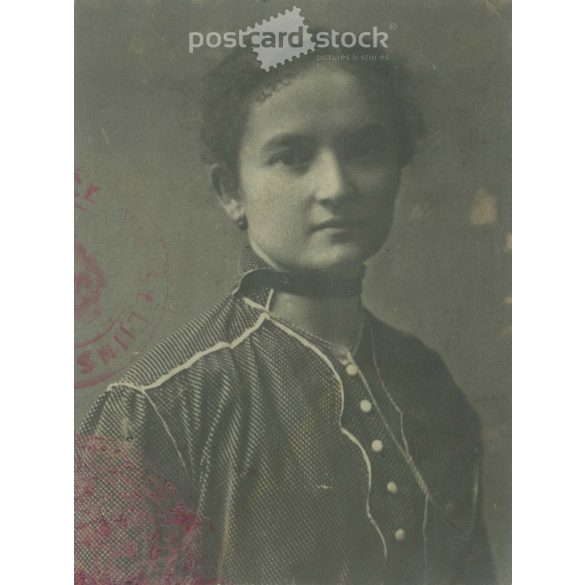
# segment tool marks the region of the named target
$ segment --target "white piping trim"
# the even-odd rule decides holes
[[[410,453],[402,450],[393,433],[388,425],[379,408],[380,413],[380,417],[400,451],[403,455],[420,488],[428,500],[440,509],[433,496],[421,473],[418,469]],[[373,362],[380,383],[401,416],[401,432],[403,436],[403,440],[405,440],[402,422],[402,412],[395,403],[389,391],[384,382],[379,369],[376,355],[376,351],[372,327],[370,321],[368,320],[372,349]],[[477,508],[477,500],[479,488],[479,479],[478,466],[476,465],[474,472],[473,507],[471,532],[475,521],[475,516]],[[364,381],[376,406],[377,406],[375,399],[372,395],[366,381]],[[452,520],[446,518],[447,522],[453,524]],[[425,504],[425,521],[426,519],[426,502]],[[408,449],[407,443],[405,443],[406,448]]]
[[[372,483],[372,469],[370,461],[365,450],[357,438],[341,425],[341,420],[344,409],[344,389],[342,380],[329,358],[318,348],[306,339],[276,320],[270,319],[273,324],[311,350],[321,358],[333,373],[335,378],[339,385],[341,397],[341,408],[339,420],[339,426],[342,434],[346,436],[350,441],[358,447],[366,465],[368,480],[368,494],[366,500],[366,514],[370,522],[376,531],[381,541],[385,560],[387,559],[387,546],[385,538],[377,523],[370,512],[369,499]]]
[[[257,310],[259,310],[265,313],[267,312],[267,308],[252,300],[245,296],[241,296],[242,300],[248,305],[253,308]]]
[[[364,448],[356,437],[341,425],[341,432],[358,447],[366,464],[368,473],[368,497],[366,501],[366,513],[370,521],[377,532],[382,543],[384,554],[384,559],[386,560],[388,554],[386,540],[378,525],[372,516],[369,505],[369,496],[372,485],[372,472],[371,463]]]
[[[232,290],[230,294],[234,295],[238,292],[241,286],[242,282],[243,279],[248,275],[258,270],[254,268],[245,272],[240,276],[236,285]]]
[[[372,347],[372,353],[374,366],[380,383],[392,402],[400,416],[401,424],[401,432],[404,443],[405,449],[402,448],[384,417],[360,369],[359,374],[371,397],[375,406],[380,414],[381,419],[388,432],[407,463],[417,482],[424,495],[434,503],[434,499],[425,481],[417,467],[408,449],[408,444],[404,435],[403,423],[403,414],[394,401],[389,391],[384,382],[379,369],[376,356],[376,351],[371,324],[368,322]]]
[[[142,392],[142,388],[133,384],[126,382],[122,382],[118,381],[108,385],[106,389],[106,393],[112,391],[117,388],[128,388],[134,390],[138,392]]]
[[[178,445],[167,424],[156,407],[150,396],[146,393],[143,393],[145,397],[148,401],[161,422],[173,445],[183,467],[187,478],[189,477],[188,468],[178,447]]]
[[[150,384],[137,387],[123,382],[112,385],[110,388],[114,386],[126,386],[142,392],[155,388],[170,379],[178,373],[190,367],[198,361],[203,358],[222,349],[233,349],[243,342],[253,333],[260,328],[262,324],[268,317],[268,313],[262,313],[257,320],[254,325],[247,329],[238,337],[230,342],[225,341],[221,341],[206,349],[196,353],[188,360],[182,364],[174,368]]]
[[[376,354],[375,342],[371,325],[368,320],[368,327],[372,350],[373,363],[379,380],[382,386],[389,398],[394,408],[400,416],[400,427],[401,435],[405,449],[405,450],[409,457],[411,456],[404,430],[404,414],[395,401],[392,395],[386,386],[381,375],[378,364]]]
[[[232,291],[231,294],[234,295],[238,292],[241,287],[243,280],[250,274],[260,271],[274,271],[271,267],[260,268],[256,267],[249,270],[239,276],[239,279],[237,284]]]
[[[271,307],[271,304],[275,291],[274,287],[273,289],[270,289],[270,291],[268,295],[266,304],[264,308],[266,309],[264,310],[270,311]]]
[[[188,477],[188,471],[187,466],[182,456],[175,439],[170,430],[167,424],[149,395],[146,391],[156,387],[165,382],[179,372],[189,367],[204,357],[222,349],[228,348],[232,349],[236,347],[246,339],[261,326],[268,316],[268,313],[262,313],[254,325],[246,330],[237,338],[229,342],[220,342],[205,350],[198,352],[186,362],[175,368],[151,384],[142,386],[138,386],[128,383],[120,382],[109,385],[106,391],[110,391],[117,387],[124,387],[132,389],[144,395],[158,417],[170,439],[174,447],[186,474]]]
[[[426,484],[408,451],[403,448],[385,419],[379,406],[361,370],[358,367],[358,372],[359,376],[374,404],[387,431],[395,444],[395,445],[404,458],[420,488],[426,497],[431,497],[429,488]]]

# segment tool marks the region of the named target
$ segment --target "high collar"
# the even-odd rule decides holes
[[[246,245],[243,250],[241,255],[239,269],[238,286],[242,280],[246,279],[248,275],[258,271],[274,271],[274,269],[254,252],[250,245]]]
[[[327,274],[323,275],[316,272],[285,272],[277,271],[255,253],[248,244],[243,251],[240,263],[240,270],[234,293],[246,294],[279,289],[303,296],[324,297],[333,297],[352,296],[361,292],[361,281],[365,272],[365,267],[360,277],[346,278],[342,276]]]

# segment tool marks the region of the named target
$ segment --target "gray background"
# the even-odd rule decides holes
[[[298,5],[309,24],[323,24],[341,30],[359,31],[398,25],[390,40],[391,47],[405,56],[415,72],[429,131],[413,166],[405,173],[392,234],[383,250],[369,263],[364,301],[376,314],[395,326],[410,331],[441,353],[454,377],[481,415],[486,446],[484,501],[486,519],[501,583],[511,583],[511,26],[511,5],[508,1],[438,0],[301,1],[153,0],[85,0],[76,2],[76,163],[118,203],[155,218],[170,255],[168,302],[152,343],[164,337],[223,297],[233,284],[242,239],[215,202],[199,155],[197,114],[181,88],[188,84],[196,85],[202,71],[223,55],[219,49],[188,54],[188,31],[222,31],[243,29],[288,8]],[[76,426],[105,386],[75,390]],[[105,225],[99,227],[103,254],[116,263],[115,240]],[[122,278],[112,284],[123,297],[125,284]],[[109,266],[119,274],[125,266]],[[77,238],[85,236],[77,224]]]

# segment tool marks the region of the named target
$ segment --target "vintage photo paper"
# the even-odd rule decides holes
[[[75,583],[81,585],[286,585],[291,584],[486,585],[511,583],[511,2],[503,0],[296,1],[208,0],[82,0],[76,3],[75,212]]]

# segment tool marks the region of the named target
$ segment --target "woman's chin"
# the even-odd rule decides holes
[[[269,264],[278,270],[312,271],[342,273],[349,275],[358,275],[362,273],[364,262],[376,253],[380,246],[376,245],[348,241],[332,243],[328,242],[327,245],[314,245],[302,247],[285,247],[273,248],[268,251],[257,245],[251,240],[252,247],[257,254]]]
[[[373,254],[365,252],[362,248],[356,247],[344,247],[341,249],[334,247],[333,249],[317,252],[313,254],[307,255],[302,264],[305,269],[317,271],[343,273],[350,274],[361,274],[363,263]]]

